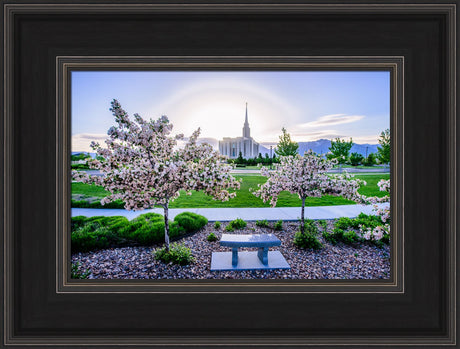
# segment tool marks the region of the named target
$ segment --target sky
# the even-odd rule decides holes
[[[248,103],[248,118],[252,138],[266,147],[277,144],[282,127],[286,128],[292,139],[298,142],[337,138],[352,138],[354,143],[367,143],[376,144],[380,133],[390,125],[390,73],[381,71],[315,72],[311,71],[247,72],[242,71],[210,72],[173,71],[167,72],[78,71],[71,74],[71,89],[72,151],[90,151],[89,145],[93,139],[102,143],[107,137],[107,130],[116,123],[109,109],[111,100],[117,99],[130,116],[138,112],[144,119],[156,119],[165,114],[174,126],[173,134],[180,133],[188,136],[200,126],[203,138],[241,137],[244,122],[246,103]]]

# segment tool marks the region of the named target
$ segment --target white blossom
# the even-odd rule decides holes
[[[99,169],[103,176],[89,175],[83,172],[72,171],[73,180],[100,185],[111,193],[101,201],[102,205],[117,199],[124,200],[126,210],[140,210],[150,208],[156,205],[162,206],[165,211],[166,230],[165,235],[166,245],[169,246],[169,227],[167,223],[168,206],[170,201],[179,197],[179,190],[185,190],[189,196],[192,190],[200,190],[218,200],[226,201],[234,197],[237,193],[230,193],[230,189],[239,189],[240,183],[230,174],[231,166],[225,163],[225,158],[217,152],[208,144],[196,144],[201,129],[195,130],[183,149],[176,147],[178,139],[183,139],[183,135],[170,136],[173,126],[165,115],[156,120],[145,121],[138,113],[133,116],[136,121],[132,121],[116,99],[111,102],[111,109],[117,124],[108,130],[108,138],[105,143],[107,147],[103,148],[96,142],[91,142],[91,147],[101,160],[96,159],[88,162],[91,169]]]
[[[320,197],[325,194],[340,196],[357,201],[361,201],[362,197],[357,191],[361,184],[365,184],[363,180],[356,179],[351,175],[347,173],[340,175],[331,175],[327,173],[336,163],[336,160],[328,160],[320,157],[310,150],[302,156],[298,154],[295,156],[280,156],[280,163],[275,165],[275,171],[270,171],[265,167],[261,167],[261,174],[269,178],[263,185],[259,186],[258,190],[253,192],[254,195],[261,198],[265,202],[270,201],[271,206],[275,208],[279,194],[283,191],[287,191],[293,194],[297,194],[302,201],[301,220],[301,230],[304,231],[304,215],[305,199],[308,197]]]
[[[386,195],[382,197],[362,197],[363,202],[373,204],[374,206],[374,211],[381,219],[384,224],[376,227],[373,229],[367,228],[366,232],[360,227],[361,234],[365,234],[363,236],[364,238],[367,233],[371,237],[365,240],[375,240],[377,241],[390,234],[390,207],[380,208],[378,207],[377,203],[382,203],[390,201],[390,195]],[[390,180],[385,180],[381,179],[377,184],[380,191],[384,191],[390,193]]]

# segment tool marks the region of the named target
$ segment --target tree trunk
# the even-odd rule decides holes
[[[302,198],[301,215],[301,223],[300,228],[302,235],[305,231],[305,217],[304,219],[305,213],[305,198],[306,197]]]
[[[166,249],[168,252],[170,248],[169,233],[169,224],[168,213],[168,209],[169,203],[167,203],[163,206],[164,210],[165,229],[165,243]]]

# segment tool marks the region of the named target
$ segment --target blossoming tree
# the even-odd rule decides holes
[[[275,165],[275,171],[270,171],[263,166],[261,170],[262,175],[268,177],[267,181],[263,185],[259,186],[258,190],[253,192],[254,195],[261,198],[265,202],[270,201],[271,206],[275,208],[279,194],[283,191],[288,191],[293,194],[297,194],[302,201],[301,212],[301,222],[300,229],[303,234],[305,231],[305,202],[307,197],[320,197],[325,194],[340,196],[357,201],[361,201],[361,196],[357,191],[361,184],[365,184],[363,180],[353,179],[352,175],[346,173],[342,175],[328,175],[327,173],[335,164],[335,160],[328,160],[320,157],[310,150],[302,156],[298,154],[295,156],[281,156],[279,164]]]
[[[360,227],[360,232],[362,236],[365,240],[381,240],[385,236],[390,234],[390,206],[380,207],[379,208],[378,203],[385,203],[390,201],[390,195],[386,195],[382,197],[364,197],[362,198],[365,203],[369,203],[374,205],[374,210],[381,219],[384,225],[380,225],[372,229],[370,228],[365,229],[362,227]],[[390,180],[385,180],[381,179],[377,184],[380,191],[384,191],[390,193]]]
[[[215,152],[209,144],[197,144],[197,139],[200,133],[200,129],[196,130],[188,140],[183,148],[177,147],[177,140],[185,140],[182,134],[174,136],[170,135],[173,127],[165,115],[156,120],[145,121],[139,114],[134,114],[135,121],[130,120],[128,115],[117,100],[112,100],[111,109],[117,124],[108,130],[108,138],[105,142],[108,147],[104,148],[92,141],[91,148],[98,154],[98,158],[89,162],[90,168],[97,169],[101,172],[102,176],[90,175],[86,173],[73,171],[72,175],[75,180],[102,186],[111,194],[100,201],[102,205],[117,199],[124,200],[126,210],[140,210],[160,206],[164,208],[165,232],[165,245],[169,251],[169,231],[168,210],[169,202],[180,196],[180,190],[185,190],[189,196],[192,190],[200,190],[218,200],[226,201],[234,197],[237,193],[230,193],[228,189],[239,189],[240,183],[228,173],[232,167],[224,162],[226,158]]]

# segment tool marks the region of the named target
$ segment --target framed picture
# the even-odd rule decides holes
[[[263,65],[258,57],[234,58],[200,57],[201,63],[175,58],[142,58],[146,68],[163,70],[140,71],[112,70],[133,68],[137,58],[93,58],[90,62],[57,58],[64,71],[57,78],[70,76],[68,95],[57,105],[70,105],[70,115],[65,110],[57,117],[62,120],[62,134],[70,133],[65,125],[71,125],[71,153],[63,149],[63,162],[73,159],[71,224],[72,236],[59,234],[57,240],[63,242],[62,250],[67,251],[70,243],[73,279],[207,279],[333,279],[337,280],[358,279],[385,281],[395,287],[402,278],[402,248],[402,228],[393,235],[393,249],[387,232],[380,229],[389,223],[388,216],[378,224],[372,223],[378,208],[389,214],[389,194],[379,191],[378,181],[389,181],[390,145],[388,141],[387,163],[381,156],[385,150],[379,145],[390,128],[390,113],[393,120],[393,137],[397,138],[397,119],[402,126],[402,108],[395,102],[402,91],[402,58],[323,58],[322,63],[310,57],[298,57],[294,62],[288,57],[266,58]],[[161,99],[151,94],[145,99],[147,108],[164,108],[171,111],[169,123],[175,127],[166,135],[154,133],[155,137],[162,140],[157,154],[153,149],[155,141],[139,154],[139,165],[126,170],[139,176],[146,163],[144,183],[149,181],[155,168],[161,166],[166,172],[159,171],[156,180],[164,180],[163,186],[171,183],[171,167],[178,169],[173,176],[184,176],[172,191],[141,194],[139,208],[132,198],[104,204],[107,192],[92,182],[111,177],[118,178],[127,163],[133,163],[139,145],[131,144],[124,148],[130,155],[128,160],[116,165],[120,148],[114,149],[112,161],[102,146],[96,155],[90,147],[91,142],[107,143],[107,129],[116,122],[104,100],[109,90],[127,102],[144,91],[161,90]],[[195,146],[182,139],[172,141],[178,149],[163,153],[165,142],[174,133],[193,133],[187,128],[200,128],[198,154],[189,171],[180,153]],[[247,251],[236,251],[236,266],[232,262],[232,252],[225,244],[226,239],[272,239],[265,265],[254,250],[260,242],[237,241],[231,243],[255,245]],[[153,257],[166,249],[165,237],[176,238],[176,251],[189,251],[175,268]],[[347,200],[339,190],[334,197],[327,193],[327,185],[349,189],[361,179],[361,192],[373,191]],[[239,125],[234,124],[235,100],[245,95],[254,99],[250,113],[243,102],[242,135]],[[300,173],[311,167],[300,187],[290,160],[300,163]],[[274,188],[284,184],[285,190],[276,196],[276,208],[267,201],[271,194],[269,184]],[[349,110],[351,114],[320,114],[319,109],[328,110],[331,102],[336,109]],[[287,139],[291,137],[285,126],[291,131],[294,138],[284,149],[276,141],[280,132]],[[64,180],[60,208],[68,203],[67,184]],[[219,170],[200,178],[196,173],[212,166]],[[171,218],[165,235],[157,234],[155,229],[165,230],[163,216]],[[335,151],[331,144],[348,146],[344,154]],[[204,155],[218,162],[203,162],[202,169],[196,166]],[[305,233],[300,232],[302,225],[297,222],[302,212],[302,194]],[[112,112],[123,110],[118,101],[111,101]],[[345,142],[335,132],[349,132],[350,139]],[[65,253],[62,271],[69,271],[69,259]],[[111,165],[98,170],[95,166],[106,159]],[[112,252],[117,254],[116,263],[106,264]],[[126,263],[131,253],[136,253],[136,264]],[[190,179],[199,189],[186,191]],[[169,69],[184,69],[184,64],[199,70],[178,71]],[[118,192],[132,185],[123,180]],[[159,204],[144,208],[146,199]],[[364,165],[367,151],[373,164]],[[63,220],[63,231],[68,232],[69,221]],[[324,194],[315,192],[321,180]],[[353,179],[339,180],[348,171]],[[165,206],[161,206],[162,195],[169,197]],[[161,107],[163,101],[173,100],[172,104]],[[89,237],[101,233],[104,240]],[[235,70],[253,68],[282,70]],[[227,187],[234,193],[222,196]],[[265,188],[258,189],[267,179],[271,176]],[[100,231],[115,224],[119,228]],[[132,210],[126,210],[126,203],[134,205]],[[332,67],[347,71],[326,71]],[[94,109],[99,110],[100,117],[94,117]],[[289,181],[282,179],[287,170]],[[212,192],[213,187],[219,187],[221,191]],[[200,181],[212,184],[206,188]],[[344,90],[354,91],[344,96]],[[400,197],[396,191],[394,202]],[[326,166],[326,172],[317,166]]]
[[[456,345],[457,162],[456,143],[456,1],[439,3],[287,3],[202,3],[146,2],[113,4],[103,1],[88,4],[63,1],[31,4],[4,1],[2,10],[4,19],[3,152],[2,216],[4,277],[3,346],[123,346],[270,347]],[[310,161],[298,168],[318,168],[304,183],[315,181],[308,195],[295,188],[295,161]],[[274,208],[279,198],[279,208],[298,210],[287,218]],[[177,267],[169,256],[175,247],[180,257]],[[310,196],[333,195],[309,205]],[[322,134],[329,142],[316,150],[312,142],[320,143]],[[204,192],[222,200],[218,205],[207,200]],[[380,164],[368,163],[370,154],[375,152]],[[384,192],[391,186],[391,195],[378,194],[377,181]],[[334,146],[349,146],[346,154],[339,153]],[[196,87],[205,85],[208,92],[200,95]],[[371,183],[364,191],[363,176]],[[355,178],[342,174],[348,168]],[[202,133],[190,135],[199,126]]]

